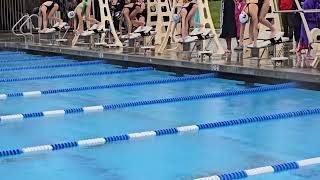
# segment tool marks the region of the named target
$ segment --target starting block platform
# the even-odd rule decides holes
[[[282,32],[277,33],[277,34],[274,38],[270,38],[272,32],[268,31],[264,31],[259,33],[257,45],[255,46],[252,44],[248,45],[247,48],[252,50],[251,51],[251,60],[257,60],[257,67],[261,66],[260,65],[260,61],[262,58],[265,52],[268,48],[272,48],[271,61],[275,69],[279,63],[282,67],[284,63],[288,61],[288,58],[286,57],[281,56],[281,52],[283,51],[284,45],[285,43],[289,41],[289,38],[285,37],[283,37],[284,33]],[[281,45],[280,49],[277,52],[277,45]],[[262,53],[260,53],[260,50],[262,50]]]

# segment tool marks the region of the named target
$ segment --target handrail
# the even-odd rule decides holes
[[[32,28],[30,26],[30,33],[24,33],[22,29],[24,25],[28,22],[29,22],[29,20],[33,17],[37,17],[38,18],[40,17],[36,14],[33,14],[27,18],[26,21],[22,22],[24,23],[20,26],[20,31],[23,36],[29,35],[33,36],[32,32]]]
[[[32,17],[36,17],[38,18],[40,17],[36,14],[33,14],[27,18],[22,24],[20,27],[20,31],[23,36],[24,36],[25,42],[26,44],[27,40],[27,36],[30,35],[31,37],[32,42],[34,39],[34,35],[32,33],[32,28],[31,26],[32,22],[30,21]],[[30,27],[29,27],[30,29],[30,33],[24,33],[22,28],[24,27],[26,23],[29,23]]]
[[[27,17],[29,17],[29,15],[27,14],[22,17],[20,19],[12,28],[12,33],[17,36],[21,36],[24,34],[18,34],[15,32],[15,28],[17,27],[19,23]]]

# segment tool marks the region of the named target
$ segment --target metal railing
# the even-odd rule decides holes
[[[29,15],[27,14],[22,17],[20,19],[17,23],[16,21],[16,25],[15,23],[11,30],[14,35],[19,36],[23,36],[22,32],[21,34],[21,28],[20,30],[20,34],[16,33],[15,30],[18,25],[25,19],[29,17]]]
[[[24,35],[25,43],[27,42],[27,37],[30,36],[31,36],[31,41],[33,42],[34,40],[34,36],[32,32],[34,26],[32,22],[32,18],[35,17],[38,19],[40,17],[36,14],[33,14],[27,18],[22,24],[20,27],[20,32],[23,37]],[[31,32],[25,33],[23,31],[23,29],[26,24],[30,27],[28,27],[30,31]],[[39,36],[40,38],[40,35]]]

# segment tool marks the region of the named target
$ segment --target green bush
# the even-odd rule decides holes
[[[208,2],[209,4],[209,6],[212,18],[214,25],[215,28],[218,29],[220,28],[220,15],[221,1],[212,0]]]

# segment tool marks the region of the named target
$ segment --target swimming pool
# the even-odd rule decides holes
[[[80,62],[62,57],[43,57],[29,54],[0,52],[0,98],[1,119],[0,136],[0,151],[65,142],[70,142],[101,137],[110,137],[126,134],[214,122],[309,109],[320,108],[320,92],[293,87],[289,84],[280,88],[262,89],[271,85],[255,84],[260,87],[254,89],[239,85],[244,82],[215,78],[214,74],[177,77],[172,73],[160,71],[147,67],[135,68],[131,67],[127,68],[106,63],[100,60]],[[318,140],[320,124],[318,122],[319,114],[315,113],[310,115],[285,118],[266,122],[245,124],[233,127],[229,126],[188,133],[175,133],[161,137],[153,136],[136,140],[108,142],[104,145],[78,148],[63,148],[59,151],[44,151],[33,153],[25,153],[10,157],[1,157],[0,173],[3,179],[55,179],[59,178],[66,179],[192,179],[304,159],[319,156],[320,141]],[[311,179],[320,180],[320,166],[310,166],[304,168],[277,174],[270,174],[255,176],[248,178],[261,180],[274,179],[289,179],[296,180]],[[49,110],[53,118],[46,115]],[[210,94],[210,96],[199,96],[204,94]],[[70,88],[77,88],[71,92]],[[83,111],[83,107],[90,107]],[[101,112],[101,106],[105,111]]]

